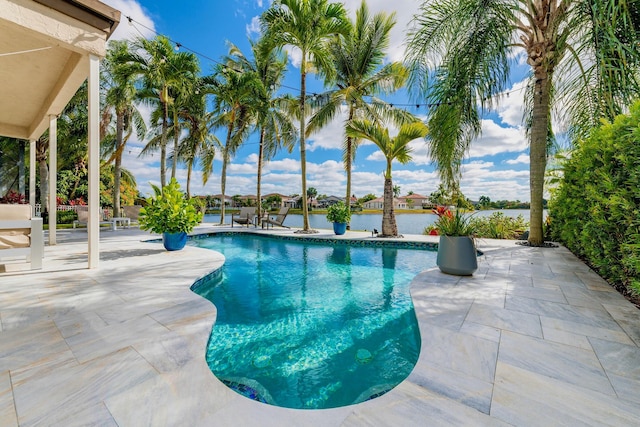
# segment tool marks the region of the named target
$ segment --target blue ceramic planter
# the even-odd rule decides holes
[[[186,244],[187,240],[187,233],[183,232],[179,232],[177,233],[163,233],[163,245],[167,251],[172,251],[179,250],[183,249]]]
[[[347,223],[335,223],[334,221],[333,225],[333,229],[335,234],[337,235],[341,235],[345,234],[347,226]]]

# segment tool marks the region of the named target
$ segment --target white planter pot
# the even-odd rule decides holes
[[[455,275],[472,275],[477,269],[477,253],[473,239],[467,236],[440,236],[437,258],[437,265],[443,273]]]

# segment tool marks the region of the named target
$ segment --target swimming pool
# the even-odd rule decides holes
[[[382,395],[405,379],[418,361],[420,336],[409,291],[410,282],[417,273],[435,265],[436,251],[390,247],[356,247],[344,244],[332,245],[282,240],[261,236],[237,234],[232,235],[215,235],[189,243],[221,252],[227,257],[223,268],[194,285],[194,291],[213,302],[217,309],[217,317],[208,342],[206,358],[212,372],[230,388],[255,400],[283,407],[313,409],[337,407],[357,403]]]

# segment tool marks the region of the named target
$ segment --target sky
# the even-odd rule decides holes
[[[171,0],[102,0],[122,12],[121,22],[111,39],[133,38],[142,36],[150,38],[160,34],[198,54],[203,74],[210,74],[215,63],[228,53],[228,42],[235,44],[248,55],[250,51],[248,38],[258,39],[258,17],[270,4],[269,0],[230,0],[222,2],[206,0],[179,2]],[[483,195],[493,200],[516,200],[529,201],[529,165],[528,144],[522,124],[522,105],[524,81],[529,67],[519,57],[515,59],[508,96],[504,95],[495,111],[488,112],[482,122],[482,135],[472,143],[462,170],[461,189],[464,195],[474,201]],[[343,196],[346,189],[346,175],[342,165],[343,117],[338,119],[310,137],[307,143],[307,187],[315,187],[319,194]],[[424,140],[412,141],[412,161],[406,164],[393,163],[393,184],[399,186],[403,195],[410,191],[427,196],[438,189],[440,179],[428,155],[427,144]],[[385,159],[374,145],[365,141],[358,150],[352,172],[352,193],[359,197],[372,193],[380,197],[383,193]],[[261,193],[299,194],[301,190],[299,149],[297,145],[292,152],[282,151],[264,167]],[[258,136],[252,135],[234,157],[227,169],[226,195],[256,194]],[[385,61],[402,61],[407,29],[421,2],[417,0],[368,0],[370,12],[395,13],[397,23],[392,30],[390,47]],[[138,156],[146,143],[132,137],[128,142],[122,165],[133,173],[143,195],[152,195],[150,184],[160,185],[159,154],[143,157]],[[204,187],[199,170],[192,176],[191,193],[197,195],[220,194],[221,161],[219,155],[214,162],[214,172]],[[289,69],[281,93],[298,94],[299,76],[295,54],[291,54]],[[397,105],[415,103],[404,90],[383,99]],[[320,93],[324,91],[322,83],[311,76],[308,86],[309,93]],[[353,19],[361,0],[342,1]],[[404,108],[422,118],[427,115],[426,106]],[[180,164],[177,176],[183,187],[186,183],[187,168]],[[147,117],[149,112],[142,106],[141,110]],[[133,18],[130,25],[127,17]]]

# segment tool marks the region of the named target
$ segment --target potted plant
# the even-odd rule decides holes
[[[437,258],[437,264],[441,271],[448,274],[459,275],[472,275],[477,269],[477,253],[473,236],[474,232],[474,228],[470,220],[470,217],[462,215],[457,208],[454,213],[448,208],[443,206],[439,206],[433,211],[439,217],[436,221],[435,226],[440,237],[439,242]]]
[[[146,206],[140,209],[139,222],[141,230],[146,230],[163,235],[163,245],[169,251],[182,249],[186,245],[187,234],[202,221],[203,215],[198,209],[194,202],[186,198],[184,193],[180,190],[180,186],[176,179],[172,178],[170,182],[161,191],[159,187],[152,185],[156,196],[146,199]]]
[[[350,221],[350,212],[347,206],[341,201],[332,205],[327,208],[327,213],[326,217],[328,221],[333,223],[333,227],[335,235],[341,235],[345,234],[348,222]]]

